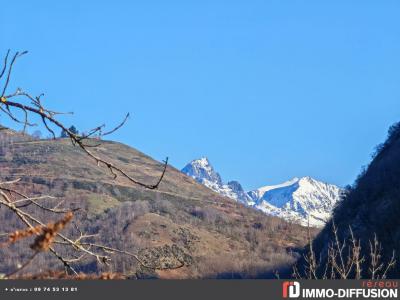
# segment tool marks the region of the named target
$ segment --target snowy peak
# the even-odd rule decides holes
[[[181,171],[185,174],[193,178],[198,182],[204,185],[218,193],[222,195],[247,204],[251,199],[248,195],[243,189],[240,183],[236,181],[231,181],[224,185],[220,175],[214,169],[207,158],[204,157],[199,159],[194,160],[185,166]]]
[[[238,193],[244,193],[243,187],[241,185],[238,181],[231,181],[226,184],[235,192]]]
[[[251,191],[248,193],[250,197],[254,200],[258,200],[262,198],[266,192],[276,189],[290,186],[296,183],[300,180],[300,179],[296,177],[292,179],[283,183],[275,185],[271,185],[265,186],[255,190]]]
[[[233,196],[231,198],[238,200],[243,203],[247,205],[248,205],[253,202],[252,201],[251,197],[245,192],[241,184],[237,181],[231,181],[227,183],[227,186],[231,192]]]
[[[221,177],[214,169],[207,158],[205,157],[201,157],[203,158],[197,159],[192,161],[184,167],[181,171],[187,175],[195,179],[200,183],[203,183],[203,181],[210,181],[208,182],[214,183],[218,185],[222,185],[222,181]]]
[[[279,185],[264,187],[248,193],[256,204],[255,206],[266,213],[278,216],[290,220],[296,221],[304,225],[310,224],[311,226],[320,227],[329,219],[333,209],[341,197],[341,189],[337,186],[319,181],[310,177],[305,177],[301,178],[296,178]]]
[[[203,157],[192,161],[182,169],[182,172],[209,188],[222,195],[243,203],[246,205],[262,211],[267,214],[276,216],[305,225],[309,225],[315,227],[322,227],[330,217],[334,207],[340,199],[341,189],[334,185],[322,182],[308,176],[300,178],[296,177],[280,184],[274,185],[267,185],[252,191],[246,192],[238,181],[231,181],[225,184],[218,173],[214,169],[207,158]]]

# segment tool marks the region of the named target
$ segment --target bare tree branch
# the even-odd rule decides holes
[[[71,221],[74,215],[79,209],[59,208],[63,202],[59,198],[48,195],[29,196],[12,187],[19,183],[20,179],[10,181],[0,183],[0,205],[8,209],[24,224],[25,228],[19,228],[12,232],[0,234],[1,238],[8,237],[6,241],[0,244],[0,248],[5,247],[24,239],[34,236],[34,240],[30,247],[33,253],[26,262],[13,271],[7,274],[7,278],[11,278],[28,267],[41,252],[48,252],[52,254],[73,274],[78,275],[78,273],[72,265],[80,262],[87,257],[92,257],[101,264],[107,264],[111,259],[110,254],[120,254],[129,256],[142,266],[146,268],[157,269],[157,266],[149,266],[142,261],[137,254],[92,242],[98,234],[85,234],[75,225],[76,229],[79,233],[79,237],[74,237],[75,234],[65,234],[61,232]],[[0,72],[0,110],[13,121],[23,125],[23,133],[29,127],[38,125],[29,120],[34,116],[40,119],[42,124],[55,140],[56,138],[55,130],[60,130],[65,133],[74,146],[78,147],[99,166],[105,168],[116,178],[120,176],[135,184],[148,189],[157,189],[165,176],[168,163],[168,157],[164,162],[160,175],[155,183],[149,184],[137,180],[121,168],[91,151],[91,148],[99,146],[99,142],[94,145],[92,137],[102,137],[113,133],[125,125],[129,117],[129,112],[120,124],[111,130],[103,132],[105,125],[97,126],[86,134],[79,135],[71,130],[56,118],[59,114],[73,114],[59,112],[48,109],[42,103],[43,94],[35,97],[19,88],[14,93],[6,95],[12,75],[13,68],[18,58],[25,55],[27,51],[14,53],[9,63],[10,51],[9,49],[4,59],[4,64]],[[38,212],[45,212],[53,216],[63,214],[62,218],[54,222],[44,222],[27,208],[35,207]],[[57,251],[55,247],[65,247],[73,250],[70,258]],[[18,117],[22,112],[23,118]]]

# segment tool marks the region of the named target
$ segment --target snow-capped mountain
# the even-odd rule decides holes
[[[330,216],[335,205],[340,198],[341,189],[337,186],[319,181],[310,177],[294,178],[281,184],[265,186],[255,190],[247,192],[244,191],[240,183],[236,181],[231,181],[226,184],[223,183],[221,176],[217,173],[209,162],[207,158],[203,158],[194,160],[183,168],[182,172],[211,189],[227,197],[234,199],[254,208],[262,211],[267,214],[273,215],[305,225],[309,225],[315,227],[319,227],[323,226]]]
[[[218,193],[224,196],[234,199],[243,203],[247,204],[252,201],[251,197],[245,192],[239,182],[235,181],[231,181],[226,184],[222,182],[221,176],[214,169],[207,158],[205,157],[198,159],[194,160],[185,166],[181,171],[185,174],[193,178],[198,182],[204,185]]]
[[[322,227],[330,217],[333,209],[340,199],[341,189],[335,185],[322,182],[309,177],[295,178],[279,185],[263,187],[249,193],[255,203],[254,207],[261,210],[266,213],[270,214],[300,223],[304,225],[309,225],[315,227]]]

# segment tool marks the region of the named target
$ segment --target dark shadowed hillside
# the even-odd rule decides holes
[[[371,278],[371,269],[370,240],[373,244],[375,234],[382,247],[381,256],[382,261],[385,266],[390,261],[394,250],[397,264],[388,271],[388,276],[394,278],[400,278],[400,203],[400,122],[390,128],[386,142],[378,146],[372,162],[360,175],[353,187],[350,188],[344,199],[334,212],[333,219],[338,230],[339,241],[346,241],[346,245],[350,244],[351,235],[349,227],[354,233],[355,240],[361,240],[361,253],[364,258],[361,274],[365,278]],[[333,221],[330,221],[313,242],[316,258],[321,262],[317,273],[322,274],[327,263],[329,246],[333,239]],[[299,263],[299,267],[305,263],[303,259]],[[348,247],[343,252],[348,253]]]
[[[158,190],[148,190],[119,178],[114,180],[108,172],[98,166],[79,149],[72,146],[69,139],[55,140],[36,140],[10,130],[0,130],[0,181],[22,178],[16,187],[20,192],[30,195],[51,195],[63,200],[63,207],[81,207],[74,215],[74,224],[66,228],[73,236],[78,234],[76,227],[93,236],[92,241],[135,253],[148,265],[167,270],[149,270],[138,266],[135,260],[126,255],[114,255],[109,266],[103,266],[91,258],[85,258],[74,266],[77,270],[87,273],[106,271],[122,273],[131,277],[192,278],[218,278],[271,276],[272,270],[291,264],[297,257],[296,251],[305,245],[307,233],[305,228],[274,217],[270,217],[221,196],[201,185],[172,167],[168,167],[165,177]],[[163,165],[131,147],[116,142],[102,142],[101,146],[93,149],[98,155],[123,168],[134,178],[143,182],[152,183],[158,179]],[[30,257],[29,241],[22,241],[0,250],[0,273],[7,273]],[[52,256],[42,253],[25,269],[24,273],[38,273],[50,270],[62,270],[63,266]],[[1,232],[11,232],[24,226],[14,215],[2,207],[0,211]],[[74,257],[74,252],[62,254]],[[43,212],[43,218],[52,218]]]

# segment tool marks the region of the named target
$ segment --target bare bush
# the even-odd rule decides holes
[[[396,265],[395,254],[394,250],[389,261],[385,263],[382,259],[382,247],[375,234],[374,239],[369,241],[369,253],[368,257],[363,257],[361,249],[361,241],[355,237],[351,227],[349,227],[350,236],[349,240],[339,240],[338,231],[334,221],[332,221],[332,241],[328,244],[327,258],[323,260],[316,257],[311,238],[309,239],[308,250],[304,257],[304,265],[299,269],[296,264],[293,269],[293,277],[300,279],[362,279],[363,274],[367,274],[369,279],[386,279],[388,272]],[[367,273],[363,269],[364,265],[368,268]]]

